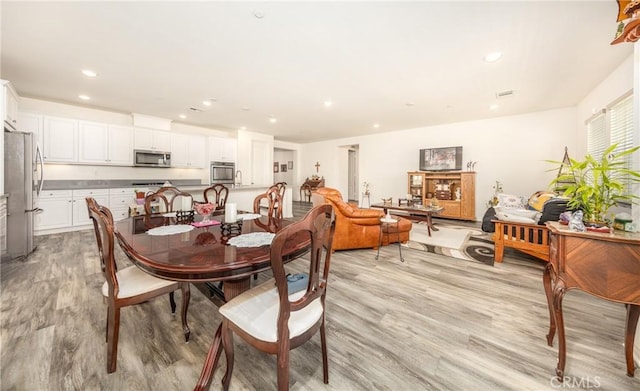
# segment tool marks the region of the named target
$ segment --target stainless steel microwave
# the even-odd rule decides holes
[[[169,152],[152,151],[144,150],[134,150],[134,166],[143,167],[171,167],[171,153]]]

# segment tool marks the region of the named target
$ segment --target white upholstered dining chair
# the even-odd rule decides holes
[[[222,342],[226,357],[227,367],[223,382],[224,391],[229,389],[234,363],[233,334],[238,335],[249,344],[264,352],[277,355],[277,368],[278,390],[289,390],[289,351],[303,344],[320,330],[324,383],[328,384],[328,364],[325,327],[325,299],[330,266],[331,248],[335,226],[332,206],[327,204],[312,208],[303,219],[284,228],[277,233],[272,242],[270,252],[271,265],[274,278],[233,298],[218,310],[222,316]],[[283,254],[287,254],[287,239],[297,235],[307,235],[310,239],[308,281],[303,290],[296,292],[289,292],[288,278],[285,269]]]
[[[189,283],[182,283],[161,279],[150,275],[133,265],[118,271],[114,250],[114,225],[112,215],[108,208],[101,206],[91,197],[86,198],[89,215],[93,222],[98,248],[101,267],[105,280],[101,290],[108,304],[107,311],[106,336],[107,346],[107,373],[116,372],[118,337],[119,339],[120,308],[127,306],[136,305],[165,294],[169,294],[172,313],[175,313],[176,305],[174,298],[174,290],[181,289],[182,295],[182,303],[181,318],[185,341],[189,341],[190,331],[187,322],[187,313],[190,297]]]

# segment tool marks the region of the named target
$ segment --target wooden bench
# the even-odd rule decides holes
[[[549,261],[549,232],[546,225],[513,222],[500,220],[492,220],[495,227],[493,238],[495,248],[494,261],[500,263],[503,261],[505,247],[513,248],[547,262]]]

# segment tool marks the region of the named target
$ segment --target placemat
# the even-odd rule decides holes
[[[239,247],[258,247],[266,245],[270,245],[275,235],[274,233],[260,232],[255,232],[253,233],[245,234],[233,237],[229,239],[227,243],[234,246]]]
[[[190,225],[167,225],[169,226],[164,226],[153,228],[147,231],[147,235],[157,236],[170,235],[183,233],[188,232],[194,229],[194,227]]]

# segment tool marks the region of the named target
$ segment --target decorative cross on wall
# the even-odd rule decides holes
[[[317,173],[319,172],[319,168],[320,166],[319,162],[316,162],[315,167],[316,167],[316,171]]]

